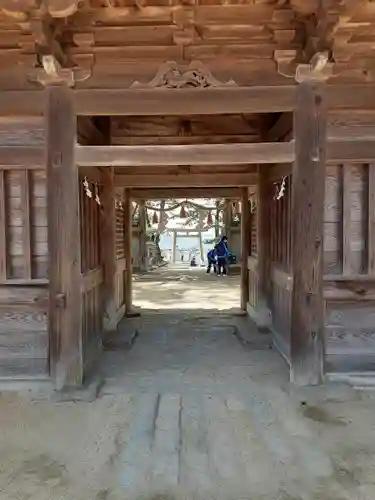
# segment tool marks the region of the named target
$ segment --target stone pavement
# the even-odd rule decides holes
[[[136,304],[148,304],[141,317],[123,322],[110,349],[105,351],[100,371],[106,381],[99,398],[93,403],[53,403],[49,401],[31,401],[24,397],[4,394],[0,397],[0,500],[294,500],[373,500],[375,496],[375,405],[372,393],[363,393],[339,386],[299,391],[289,388],[287,370],[281,357],[271,348],[269,336],[257,332],[253,325],[235,312],[238,277],[221,281],[188,270],[164,269],[135,280]],[[249,342],[243,345],[236,336],[237,329],[247,328]],[[139,333],[132,347],[122,342],[135,328]],[[168,307],[162,310],[162,299],[167,287],[170,291]],[[217,296],[221,310],[213,310]],[[178,303],[186,304],[183,310],[177,310]],[[226,304],[222,296],[226,289],[228,299]]]

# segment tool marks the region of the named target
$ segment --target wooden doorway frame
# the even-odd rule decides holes
[[[295,163],[293,174],[301,171],[304,157],[301,152],[306,141],[310,155],[315,156],[316,142],[307,140],[319,128],[319,145],[325,156],[327,137],[322,119],[316,117],[314,105],[309,106],[305,119],[309,126],[307,131],[301,118],[293,141],[280,143],[199,145],[189,146],[80,146],[75,143],[74,122],[77,114],[128,115],[141,111],[141,115],[154,114],[191,114],[192,109],[199,110],[199,114],[274,112],[295,110],[295,100],[298,95],[297,117],[302,115],[304,94],[308,101],[315,92],[303,92],[298,89],[315,88],[313,84],[286,87],[241,89],[179,90],[171,92],[155,91],[137,91],[137,99],[133,91],[81,91],[67,90],[61,83],[53,88],[54,100],[48,99],[46,126],[48,130],[47,151],[48,194],[54,219],[59,220],[59,231],[70,235],[77,222],[77,200],[69,205],[66,199],[67,193],[61,194],[61,178],[55,173],[64,171],[64,191],[70,189],[77,192],[77,167],[101,166],[115,168],[114,183],[123,187],[127,194],[126,199],[131,199],[130,190],[170,187],[174,189],[199,188],[240,188],[243,202],[247,201],[247,187],[258,182],[258,170],[272,163]],[[80,351],[82,342],[79,324],[81,305],[73,293],[74,279],[55,273],[59,269],[68,268],[72,262],[79,262],[80,254],[72,251],[73,244],[59,246],[53,240],[53,224],[50,231],[53,252],[51,256],[50,285],[51,309],[58,307],[57,300],[62,293],[68,305],[59,316],[52,312],[51,319],[64,317],[58,338],[63,339],[64,349],[55,355],[54,363],[61,367],[60,385],[80,385],[83,379]],[[291,368],[296,383],[316,383],[322,380],[321,367],[324,352],[315,348],[317,341],[312,343],[308,333],[312,327],[319,343],[324,342],[324,327],[321,311],[323,305],[321,293],[322,271],[318,264],[315,270],[313,291],[315,312],[311,311],[307,319],[303,320],[301,303],[295,300],[292,307],[292,317],[298,317],[299,324],[303,326],[304,338],[294,327],[291,340],[292,351]],[[321,230],[323,203],[320,196],[317,206],[312,206],[312,198],[299,196],[302,185],[294,184],[293,221],[303,213],[307,221],[314,220],[314,226],[307,225],[306,239],[313,244],[316,231]],[[327,147],[327,158],[338,160],[345,159],[352,154],[350,141],[336,142]],[[199,173],[192,175],[185,167],[215,165],[222,162],[224,157],[227,170],[218,174]],[[321,240],[314,254],[300,250],[298,265],[308,269],[312,258],[321,263]],[[311,284],[306,274],[293,283],[293,294],[304,293]],[[138,176],[134,169],[143,166],[155,166],[156,175]],[[244,293],[242,307],[247,302],[245,294],[248,290],[247,262],[242,268]],[[179,165],[177,173],[161,173],[164,165]],[[309,165],[312,172],[321,167],[321,163],[314,161]],[[246,165],[245,172],[233,172],[233,166]],[[263,94],[269,97],[268,102],[258,98]],[[59,114],[67,119],[54,121]],[[244,239],[242,249],[246,250],[248,244]],[[115,172],[120,165],[123,172]],[[0,109],[5,104],[2,96]],[[154,103],[147,109],[147,102]],[[327,97],[319,94],[319,100]],[[129,106],[125,111],[124,101]],[[197,108],[193,103],[202,103]],[[302,227],[294,222],[293,227]],[[298,270],[293,266],[293,275]]]

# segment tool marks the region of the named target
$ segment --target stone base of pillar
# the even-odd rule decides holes
[[[248,303],[247,306],[247,313],[250,318],[255,322],[258,328],[271,328],[272,324],[272,314],[269,308],[265,306],[261,306],[256,309]]]

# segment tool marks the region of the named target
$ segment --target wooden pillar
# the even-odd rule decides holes
[[[232,219],[232,200],[228,199],[225,200],[224,217],[224,235],[226,235],[229,240],[230,236],[231,227]]]
[[[271,322],[271,316],[268,303],[269,295],[269,250],[269,240],[271,227],[269,222],[270,218],[269,209],[269,190],[267,176],[264,166],[260,166],[258,176],[258,186],[257,207],[256,211],[257,219],[257,268],[258,290],[258,299],[256,315],[258,327],[269,327]]]
[[[241,203],[242,207],[241,220],[241,291],[240,289],[241,297],[241,309],[246,311],[249,298],[249,282],[248,261],[250,242],[250,233],[251,229],[250,224],[250,216],[248,200],[248,188],[246,187],[241,188]]]
[[[291,314],[291,381],[299,385],[315,385],[321,383],[323,379],[324,341],[324,310],[323,287],[323,226],[325,191],[326,133],[326,101],[324,81],[307,76],[299,80],[294,117],[295,151],[296,156],[293,168],[292,185],[292,266],[293,280]]]
[[[178,232],[174,231],[172,233],[172,263],[174,264],[176,261],[176,253],[177,237],[177,233]]]
[[[103,189],[101,195],[101,201],[103,209],[102,216],[102,231],[101,246],[104,274],[104,286],[105,308],[104,322],[103,326],[106,331],[111,331],[115,329],[117,325],[117,310],[118,306],[116,303],[116,216],[115,193],[114,170],[112,167],[106,167],[101,173],[101,177],[103,185]]]
[[[50,351],[51,372],[55,379],[57,388],[77,386],[83,383],[82,329],[82,298],[80,289],[81,267],[81,257],[79,209],[79,185],[78,170],[75,163],[76,125],[73,90],[62,81],[59,85],[50,85],[46,87],[46,109],[45,116],[46,144],[46,157],[48,212],[49,276],[49,288],[50,296],[49,307]]]
[[[146,215],[145,200],[139,200],[139,226],[140,230],[139,235],[139,265],[140,271],[145,271],[147,268],[146,256],[147,250],[147,245],[146,222]]]
[[[201,263],[203,264],[205,260],[204,249],[202,236],[202,232],[199,232],[199,241],[200,255]]]
[[[125,265],[124,292],[125,314],[130,316],[132,313],[132,246],[132,207],[130,190],[125,188],[124,191],[124,243]]]

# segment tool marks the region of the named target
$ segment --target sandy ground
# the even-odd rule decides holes
[[[56,403],[3,393],[0,398],[0,500],[7,500],[170,500],[174,499],[265,500],[373,500],[375,496],[375,402],[372,392],[361,392],[340,386],[301,390],[289,388],[287,370],[280,356],[271,348],[269,336],[260,334],[250,325],[250,344],[242,345],[233,333],[241,318],[232,314],[239,301],[238,278],[217,279],[197,272],[164,269],[136,279],[135,286],[136,304],[147,308],[140,320],[123,323],[118,333],[119,340],[136,326],[140,331],[132,349],[118,348],[104,352],[101,372],[106,382],[98,399],[92,403]],[[214,311],[216,300],[221,312]],[[184,304],[184,311],[176,311]]]

